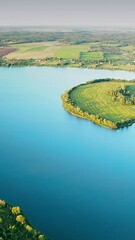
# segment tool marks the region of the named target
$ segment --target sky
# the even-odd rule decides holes
[[[78,26],[105,25],[109,26],[113,25],[120,26],[120,25],[124,26],[130,25],[135,27],[135,1],[133,0],[88,0],[0,0],[0,25],[39,25],[46,26],[50,25],[59,26]]]

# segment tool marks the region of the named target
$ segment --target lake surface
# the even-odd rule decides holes
[[[131,127],[115,131],[103,128],[85,120],[79,119],[67,113],[62,107],[60,96],[64,91],[73,86],[92,79],[110,77],[130,80],[135,78],[135,73],[131,72],[117,71],[59,68],[37,67],[22,67],[17,68],[0,68],[0,193],[2,198],[14,205],[20,205],[26,214],[31,223],[46,234],[53,240],[131,240],[135,240],[135,124]]]

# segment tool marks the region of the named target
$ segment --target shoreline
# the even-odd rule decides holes
[[[135,69],[130,68],[130,67],[126,69],[123,67],[121,68],[122,65],[118,66],[120,67],[115,66],[105,67],[103,64],[101,68],[101,65],[98,65],[92,66],[88,65],[71,64],[55,63],[56,62],[41,63],[40,60],[28,59],[16,59],[8,60],[1,58],[2,62],[0,62],[0,67],[29,67],[33,66],[38,67],[55,67],[68,68],[66,67],[72,68],[89,69],[105,70],[118,71],[135,72]],[[30,63],[26,63],[30,61],[33,61]],[[126,66],[128,65],[123,65]]]

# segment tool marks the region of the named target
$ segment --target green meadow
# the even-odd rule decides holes
[[[62,46],[58,48],[60,49],[56,50],[55,51],[55,56],[56,58],[71,59],[78,60],[80,57],[80,53],[83,52],[87,52],[89,48],[89,45],[85,44],[87,45],[78,45]]]
[[[120,127],[131,125],[135,120],[135,82],[131,80],[131,82],[119,80],[112,80],[106,79],[108,80],[97,80],[84,84],[78,86],[73,88],[65,93],[62,98],[64,107],[70,112],[81,117],[88,119],[100,125],[116,129]]]
[[[81,59],[84,61],[94,61],[103,60],[104,59],[104,55],[103,52],[99,51],[101,52],[96,51],[98,52],[85,52],[84,54],[84,51],[81,55]]]

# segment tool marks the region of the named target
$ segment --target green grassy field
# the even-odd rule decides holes
[[[11,45],[11,47],[15,46],[13,47],[17,50],[13,52],[12,52],[7,55],[6,54],[6,59],[42,59],[49,56],[49,57],[53,57],[54,55],[52,51],[51,53],[51,46],[48,46],[48,43],[28,43],[26,44],[15,44]],[[48,50],[49,47],[49,52]]]
[[[98,61],[99,60],[103,60],[104,58],[103,52],[99,51],[101,52],[96,51],[98,52],[85,52],[84,54],[84,51],[81,55],[81,59],[84,61],[94,61],[94,60]]]
[[[89,48],[89,45],[85,44],[87,45],[82,44],[84,45],[74,45],[66,46],[62,46],[57,50],[55,52],[55,57],[59,58],[68,59],[76,59],[76,60],[80,58],[80,53],[83,52],[87,52]]]
[[[118,89],[122,88],[125,86],[127,88],[131,95],[135,93],[135,82],[113,81],[108,81],[106,82],[100,82],[88,83],[80,85],[74,88],[68,92],[69,96],[69,99],[68,99],[72,106],[71,105],[71,111],[69,108],[69,112],[72,112],[72,107],[73,105],[77,110],[77,106],[79,108],[77,114],[78,115],[85,118],[85,116],[84,112],[89,114],[89,115],[93,114],[91,115],[97,116],[98,120],[98,121],[94,121],[97,123],[104,125],[104,119],[110,121],[115,124],[117,129],[117,123],[121,122],[121,123],[128,122],[128,126],[130,121],[134,121],[135,119],[135,105],[123,104],[119,102],[121,101],[114,101],[110,92],[115,91]],[[102,124],[100,120],[99,119],[102,119]],[[79,110],[81,110],[80,112],[79,114]],[[87,115],[86,113],[86,117],[87,119]],[[68,111],[68,106],[67,109]],[[112,126],[107,126],[110,127]]]
[[[63,46],[63,44],[60,44],[56,42],[49,43],[46,42],[42,43],[35,43],[21,44],[17,44],[11,45],[17,50],[7,55],[6,56],[7,59],[42,59],[46,58],[69,59],[75,59],[75,60],[79,59],[81,51],[82,52],[88,51],[89,47],[90,46],[86,44],[84,45],[73,45]]]

